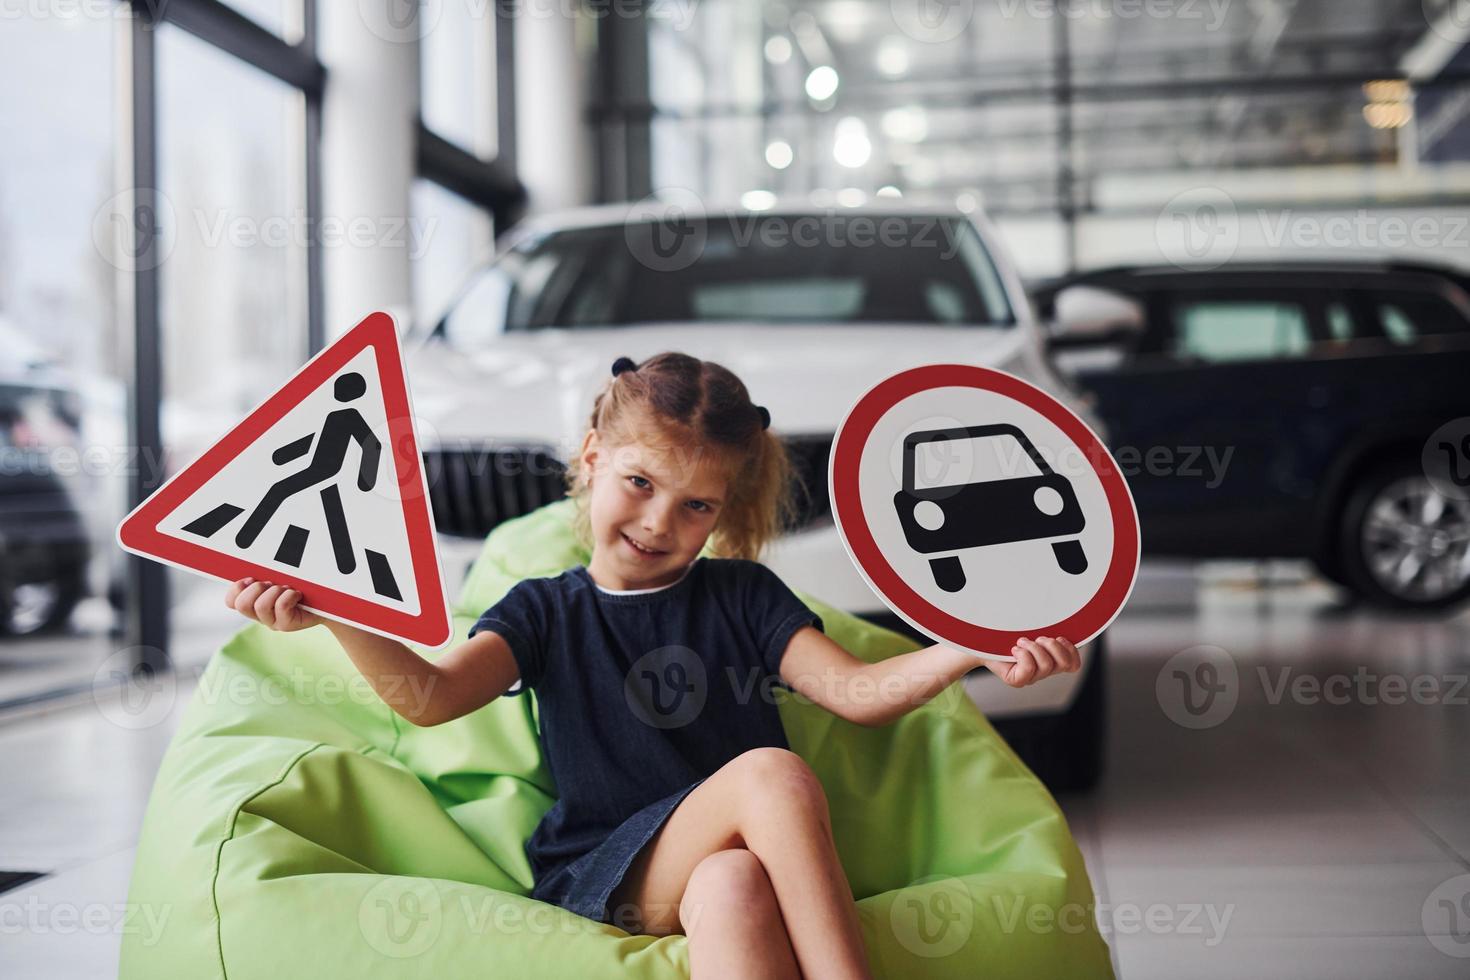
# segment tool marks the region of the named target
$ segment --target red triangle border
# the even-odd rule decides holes
[[[328,618],[356,625],[378,634],[436,649],[450,642],[453,631],[436,544],[433,516],[413,424],[413,416],[397,331],[390,314],[375,311],[309,361],[295,375],[211,447],[167,481],[119,524],[116,535],[119,546],[127,551],[231,582],[248,576],[297,589],[303,593],[302,606]],[[270,568],[159,532],[156,526],[292,409],[369,346],[374,350],[389,426],[387,454],[393,461],[407,529],[414,583],[420,599],[420,614],[413,615]]]

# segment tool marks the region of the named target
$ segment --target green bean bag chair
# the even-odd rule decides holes
[[[534,697],[502,698],[454,722],[422,729],[404,721],[378,698],[325,628],[281,635],[251,624],[227,641],[208,664],[163,761],[146,811],[130,888],[130,908],[150,910],[163,928],[124,930],[119,973],[126,980],[423,977],[687,978],[687,938],[631,934],[528,898],[533,882],[523,845],[558,792],[539,752]],[[856,897],[873,970],[881,978],[1112,977],[1109,954],[1093,920],[1093,893],[1080,853],[1053,798],[1001,740],[958,686],[885,728],[855,726],[790,693],[779,708],[791,745],[817,772],[829,798],[837,847]],[[562,500],[499,527],[488,537],[455,607],[457,636],[522,577],[553,575],[589,557],[570,530],[572,501]],[[822,616],[828,635],[866,662],[914,649],[910,640],[801,595]]]

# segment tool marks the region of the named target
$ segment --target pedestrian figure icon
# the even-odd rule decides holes
[[[250,547],[285,500],[326,481],[333,481],[319,491],[338,569],[345,575],[355,570],[356,562],[336,480],[344,464],[349,446],[355,439],[362,449],[357,484],[359,491],[372,491],[377,479],[381,444],[356,408],[348,407],[331,412],[326,418],[314,454],[305,468],[276,482],[269,489],[236,535],[236,544],[243,549]],[[350,372],[338,377],[334,384],[334,398],[344,403],[360,398],[367,388],[361,374]],[[314,436],[309,434],[275,451],[271,458],[276,465],[282,465],[300,457],[309,450]]]
[[[312,358],[294,376],[132,511],[117,528],[117,541],[125,550],[227,581],[252,576],[302,591],[304,609],[384,635],[437,649],[449,642],[453,633],[397,326],[387,313],[373,313]]]
[[[358,410],[351,406],[331,411],[322,422],[320,437],[312,432],[276,449],[270,459],[278,467],[305,456],[315,441],[316,447],[306,467],[273,483],[235,535],[235,544],[242,549],[251,548],[279,509],[291,497],[326,483],[318,492],[337,569],[346,576],[356,570],[357,562],[338,483],[351,443],[357,441],[361,451],[357,482],[358,491],[369,492],[377,483],[382,444]],[[245,510],[227,501],[185,526],[184,530],[208,539]],[[402,598],[386,555],[364,548],[374,589],[380,595],[397,600]],[[274,560],[298,568],[311,532],[295,523],[287,524]],[[362,398],[368,385],[360,373],[348,372],[336,378],[332,389],[335,400],[344,404]]]

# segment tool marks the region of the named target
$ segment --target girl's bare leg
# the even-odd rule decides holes
[[[714,852],[696,865],[680,904],[682,919],[688,938],[692,980],[757,977],[770,980],[802,980],[772,886],[761,860],[745,848],[734,848]]]
[[[700,895],[684,900],[696,866],[717,851],[744,847],[759,858],[772,886],[798,966],[805,976],[872,980],[853,896],[837,857],[825,795],[815,775],[801,758],[789,750],[771,747],[746,751],[713,774],[682,801],[634,861],[612,899],[613,911],[631,906],[641,911],[644,932],[660,934],[674,933],[676,916],[691,938],[691,964],[697,956],[693,930],[699,928]]]

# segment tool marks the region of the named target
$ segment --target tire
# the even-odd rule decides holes
[[[1355,589],[1335,561],[1331,561],[1319,555],[1313,561],[1313,565],[1321,577],[1332,584],[1355,593]]]
[[[1470,500],[1447,498],[1435,491],[1418,460],[1404,459],[1378,466],[1361,477],[1349,492],[1339,525],[1338,556],[1342,577],[1350,589],[1364,601],[1380,607],[1407,610],[1430,611],[1451,608],[1470,598],[1470,570],[1463,555],[1470,546]],[[1434,518],[1434,502],[1425,502],[1430,494],[1445,503]]]
[[[1053,794],[1090,791],[1097,786],[1104,771],[1106,740],[1106,637],[1104,633],[1094,641],[1085,676],[1076,698],[1065,713],[1050,716],[993,719],[992,724],[1017,754]]]

